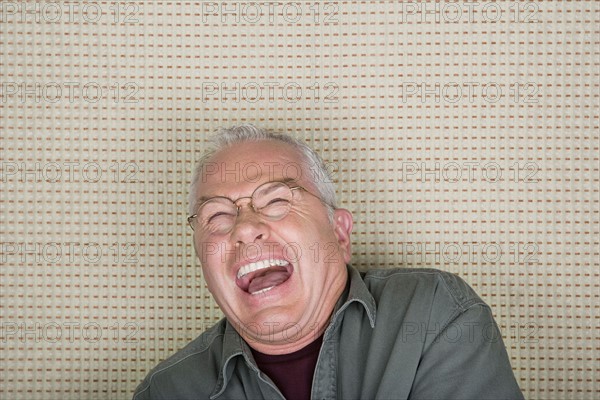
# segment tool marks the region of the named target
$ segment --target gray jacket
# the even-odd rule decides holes
[[[349,281],[346,290],[336,305],[331,322],[325,332],[313,379],[312,399],[523,399],[522,394],[517,384],[499,331],[489,308],[463,280],[454,274],[432,269],[381,269],[361,273],[348,266]],[[154,368],[136,390],[133,399],[284,399],[269,377],[259,371],[248,346],[228,321],[223,319],[184,348]]]

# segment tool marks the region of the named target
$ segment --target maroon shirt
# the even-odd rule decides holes
[[[277,355],[270,355],[262,353],[252,349],[253,356],[260,370],[270,377],[287,400],[305,400],[310,399],[313,375],[321,346],[323,337],[321,336],[312,343],[297,351],[289,354]]]

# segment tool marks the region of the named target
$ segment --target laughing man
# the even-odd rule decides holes
[[[350,265],[352,220],[351,212],[337,207],[334,187],[321,158],[307,145],[289,136],[268,133],[249,124],[219,131],[212,139],[212,146],[198,164],[191,184],[189,224],[193,230],[194,244],[208,288],[225,315],[223,319],[175,354],[154,368],[136,390],[135,399],[523,399],[522,394],[515,380],[504,345],[490,309],[466,283],[456,275],[432,269],[375,269],[360,273]]]

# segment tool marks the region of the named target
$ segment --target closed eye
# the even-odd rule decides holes
[[[211,223],[220,218],[225,217],[234,217],[234,215],[230,213],[224,212],[218,212],[209,216],[207,220],[207,223]]]
[[[286,203],[290,203],[288,199],[280,198],[275,198],[270,200],[269,201],[265,206],[266,207],[277,204],[280,205],[282,205]]]

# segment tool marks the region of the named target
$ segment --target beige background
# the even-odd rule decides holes
[[[440,3],[373,1],[291,2],[12,2],[0,2],[1,110],[0,398],[5,399],[81,399],[128,398],[148,370],[221,317],[205,287],[193,252],[191,233],[185,223],[187,187],[194,161],[198,159],[206,136],[220,126],[248,122],[297,135],[315,146],[328,162],[336,180],[341,203],[355,214],[354,264],[359,267],[435,267],[461,274],[491,306],[502,331],[516,376],[527,398],[562,399],[598,399],[600,370],[599,171],[599,129],[600,5],[595,1]]]

